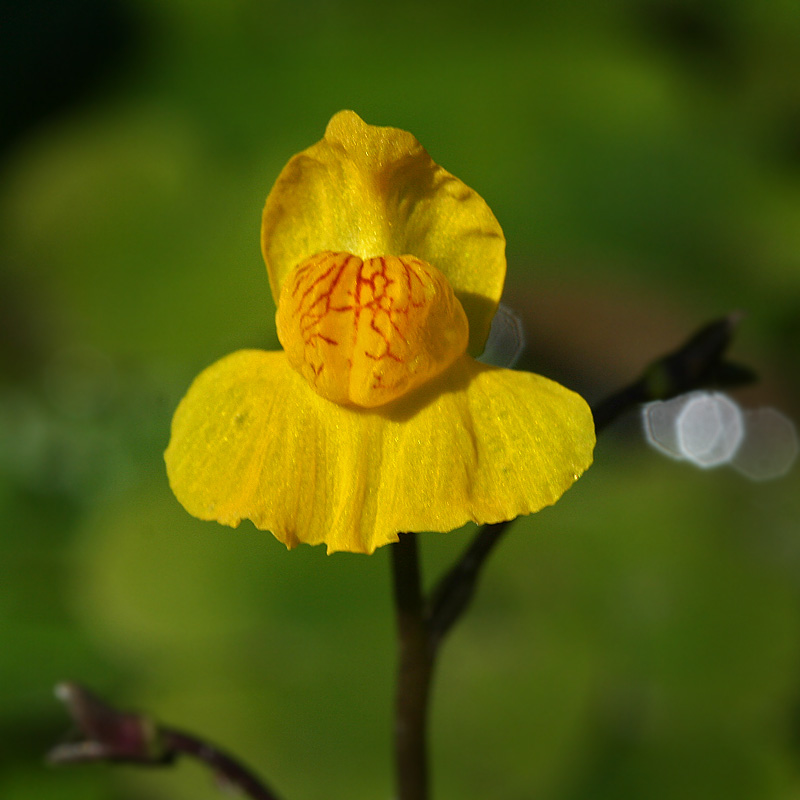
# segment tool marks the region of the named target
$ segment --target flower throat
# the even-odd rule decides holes
[[[439,374],[466,350],[469,332],[466,315],[446,278],[438,269],[412,256],[380,256],[364,259],[350,253],[323,251],[300,263],[288,276],[281,290],[276,319],[278,336],[291,364],[321,396],[341,404],[374,407],[390,402]]]

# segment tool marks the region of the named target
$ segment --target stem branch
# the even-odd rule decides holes
[[[756,378],[751,370],[726,359],[726,353],[743,315],[737,312],[733,312],[701,327],[676,349],[654,360],[635,381],[592,406],[596,432],[600,432],[625,412],[642,403],[666,399],[707,386],[731,387],[750,382]],[[475,592],[478,579],[485,561],[508,528],[509,522],[481,526],[471,543],[450,570],[442,577],[433,591],[430,609],[430,627],[433,644],[437,646],[466,610]]]

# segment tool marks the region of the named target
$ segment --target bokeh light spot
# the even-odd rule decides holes
[[[666,401],[658,401],[645,405],[643,413],[645,435],[650,444],[663,453],[673,458],[689,461],[703,468],[715,467],[729,462],[741,444],[744,434],[743,413],[735,403],[723,394],[707,392],[694,392]]]
[[[704,469],[729,464],[744,476],[755,481],[764,481],[782,477],[790,470],[800,450],[796,428],[793,422],[778,410],[768,407],[743,412],[732,400],[723,394],[708,392],[694,392],[666,401],[657,401],[645,405],[643,411],[644,434],[647,440],[655,449],[672,458],[689,461]]]
[[[741,444],[744,435],[743,414],[736,404],[724,395],[716,393],[709,393],[692,397],[682,409],[676,421],[678,445],[685,458],[703,468],[718,466],[729,462]]]
[[[676,421],[691,395],[682,395],[667,401],[655,401],[643,406],[643,416],[645,435],[648,442],[662,453],[673,458],[681,460],[684,458],[678,440]]]
[[[507,306],[501,303],[492,321],[489,334],[483,354],[478,358],[479,361],[495,366],[506,368],[510,368],[517,362],[525,347],[525,337],[523,324],[519,316]]]
[[[798,439],[795,425],[788,417],[773,408],[766,407],[745,412],[746,436],[732,462],[733,467],[743,475],[755,481],[763,481],[782,477],[790,470],[798,454]]]

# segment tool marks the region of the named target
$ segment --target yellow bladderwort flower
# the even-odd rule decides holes
[[[591,463],[595,437],[591,412],[581,397],[542,376],[492,367],[473,360],[483,347],[505,280],[505,241],[499,223],[480,196],[435,163],[412,135],[398,129],[368,126],[352,111],[333,116],[321,141],[289,160],[267,199],[262,221],[262,249],[277,307],[277,329],[283,352],[239,351],[213,364],[197,378],[175,412],[166,460],[172,490],[192,515],[236,527],[245,517],[292,548],[300,542],[327,544],[328,551],[372,552],[407,531],[450,531],[469,521],[496,523],[552,505]]]

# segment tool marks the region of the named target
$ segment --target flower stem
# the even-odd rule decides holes
[[[412,533],[400,534],[400,540],[391,546],[394,589],[398,639],[398,674],[396,692],[394,748],[397,789],[397,800],[427,800],[429,796],[428,783],[427,732],[428,704],[433,667],[433,649],[431,645],[423,598],[416,535]]]

